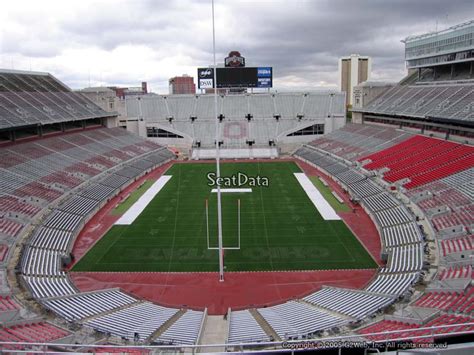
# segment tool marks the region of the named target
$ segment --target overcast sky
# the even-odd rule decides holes
[[[183,74],[196,75],[196,67],[212,64],[211,0],[104,0],[98,1],[76,0],[11,0],[2,1],[0,15],[0,68],[48,71],[73,88],[104,85],[139,86],[140,81],[147,81],[154,92],[168,93],[168,78]],[[337,85],[338,58],[354,53],[373,57],[372,80],[399,81],[405,72],[402,38],[444,28],[474,18],[474,2],[470,0],[369,0],[361,1],[351,0],[263,1],[216,0],[216,37],[218,62],[222,62],[229,50],[239,50],[246,59],[248,66],[272,66],[274,70],[274,88],[278,90],[308,90]]]

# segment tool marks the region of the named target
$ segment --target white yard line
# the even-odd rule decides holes
[[[326,220],[341,220],[341,219],[334,210],[331,206],[325,199],[307,176],[303,173],[293,173],[302,187],[325,221]]]
[[[171,178],[172,176],[167,175],[163,175],[132,205],[123,216],[115,222],[115,225],[128,225],[132,224],[135,220],[143,211],[147,206],[164,186]]]
[[[221,193],[251,193],[253,189],[249,188],[222,188],[220,189]],[[211,192],[213,193],[217,193],[217,189],[212,189]]]

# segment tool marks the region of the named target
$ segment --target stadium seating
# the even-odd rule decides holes
[[[465,330],[474,330],[474,325],[462,325],[464,323],[472,323],[474,319],[466,316],[452,315],[441,315],[423,325],[403,323],[397,321],[385,320],[374,324],[359,330],[359,334],[367,334],[380,332],[401,330],[402,331],[389,334],[371,335],[366,337],[373,341],[379,341],[389,339],[407,338],[408,339],[415,336],[426,336],[438,334],[448,334],[454,331]],[[455,325],[460,324],[460,325],[447,328],[443,328],[435,330],[416,330],[416,329],[436,326],[451,325],[451,324]],[[428,342],[434,339],[430,337],[423,340],[414,340]]]
[[[332,117],[343,118],[345,114],[344,95],[341,93],[317,92],[309,93],[280,93],[268,94],[264,93],[248,95],[224,95],[218,97],[217,114],[223,119],[219,133],[223,143],[222,148],[248,148],[247,140],[254,141],[253,147],[267,147],[269,140],[274,140],[313,125],[321,123],[321,119]],[[209,148],[215,146],[215,126],[214,97],[207,95],[182,95],[178,97],[172,96],[147,95],[138,100],[133,97],[126,98],[126,106],[129,117],[142,117],[151,124],[156,124],[157,127],[199,143],[201,148]]]
[[[31,323],[15,325],[7,327],[2,327],[0,330],[0,341],[13,342],[24,342],[28,343],[39,342],[47,342],[66,337],[71,333],[65,330],[44,322],[40,322],[38,323]],[[5,345],[6,349],[20,349],[22,348],[14,345]]]
[[[442,240],[440,242],[442,254],[444,257],[448,254],[474,250],[474,235],[464,236],[466,237],[457,238]]]
[[[252,315],[249,310],[243,310],[241,311],[232,311],[229,316],[229,332],[228,336],[227,343],[231,344],[233,343],[256,342],[265,342],[271,340]]]
[[[402,185],[408,189],[440,179],[467,169],[471,168],[474,163],[474,147],[423,136],[414,136],[391,147],[370,155],[359,158],[359,162],[370,161],[364,164],[364,168],[369,170],[386,169],[390,170],[384,173],[384,179],[389,182],[394,182],[405,179],[411,179]]]
[[[416,306],[421,307],[426,307],[440,309],[444,311],[469,314],[474,312],[474,287],[470,287],[465,291],[461,293],[455,292],[443,292],[439,291],[435,292],[430,292],[425,294],[419,299],[415,303]]]
[[[23,125],[44,124],[72,121],[83,119],[88,119],[94,117],[109,117],[112,115],[104,111],[97,106],[80,95],[73,92],[57,80],[52,76],[46,73],[30,73],[15,71],[1,71],[0,74],[3,89],[0,93],[0,128],[9,128]]]
[[[469,266],[462,266],[449,268],[441,270],[439,274],[438,275],[438,279],[440,280],[455,279],[460,278],[473,279],[474,277],[474,271],[472,265],[467,265]]]
[[[162,342],[168,344],[174,344],[193,345],[197,343],[199,334],[201,330],[203,319],[206,313],[192,310],[187,310],[182,316],[160,335],[153,340],[155,341]]]
[[[404,294],[409,287],[416,282],[419,277],[419,273],[403,273],[391,274],[386,272],[386,270],[382,269],[375,279],[370,284],[366,289],[366,291],[371,292],[378,294],[384,294],[398,296]]]
[[[1,244],[0,245],[0,262],[3,262],[5,259],[9,249],[8,246],[9,245]]]
[[[148,302],[144,302],[136,305],[100,316],[94,318],[85,322],[85,325],[103,333],[109,333],[116,336],[132,340],[135,338],[136,333],[140,341],[144,341],[148,338],[169,319],[176,314],[178,310],[159,306]]]
[[[397,85],[388,90],[367,105],[361,109],[354,109],[354,111],[376,114],[382,114],[413,117],[417,118],[430,116],[461,121],[470,121],[474,120],[474,113],[469,108],[474,99],[474,91],[471,85],[443,85],[439,84],[437,85]]]
[[[20,309],[20,307],[11,297],[7,296],[0,296],[0,312],[2,312],[18,310]]]
[[[55,298],[50,298],[44,301],[44,305],[69,321],[75,321],[102,313],[108,312],[116,308],[122,307],[136,302],[136,299],[123,293],[118,290],[102,290],[104,291],[77,294]]]
[[[325,330],[340,326],[349,323],[347,319],[342,317],[338,317],[315,308],[300,302],[290,301],[282,304],[270,307],[257,309],[258,313],[262,316],[278,335],[282,339],[298,339]]]
[[[302,299],[310,303],[357,319],[361,319],[385,307],[393,302],[393,298],[386,296],[376,295],[364,292],[353,290],[327,287]]]
[[[343,128],[329,133],[312,141],[310,145],[323,150],[340,157],[348,160],[353,161],[361,157],[380,150],[386,148],[390,147],[411,136],[411,134],[388,127],[366,126],[355,124],[346,124]]]

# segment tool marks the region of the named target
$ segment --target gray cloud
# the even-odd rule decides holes
[[[152,88],[161,93],[167,92],[167,77],[187,73],[195,76],[196,67],[210,64],[212,60],[211,13],[210,1],[200,0],[156,1],[148,0],[41,2],[41,7],[27,7],[22,0],[9,3],[4,11],[5,19],[0,34],[0,66],[7,66],[12,58],[20,64],[32,63],[36,70],[48,70],[72,87],[87,86],[91,74],[94,83],[113,85],[136,85],[143,80],[149,81]],[[447,1],[442,0],[394,1],[367,0],[363,1],[322,0],[318,1],[232,1],[216,0],[216,24],[217,56],[220,63],[230,50],[240,50],[250,65],[266,65],[274,67],[276,89],[309,89],[322,85],[337,85],[337,58],[354,52],[373,57],[373,79],[399,81],[405,73],[403,58],[404,47],[400,40],[410,35],[435,30],[437,20],[439,29],[468,20],[474,9],[471,0]]]

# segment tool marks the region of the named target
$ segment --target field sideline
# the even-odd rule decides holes
[[[221,176],[231,176],[241,171],[249,176],[266,176],[270,182],[268,187],[251,186],[253,193],[223,194],[224,246],[237,246],[237,199],[241,199],[241,250],[225,250],[226,271],[274,271],[297,270],[362,269],[378,267],[375,262],[342,221],[324,221],[292,173],[301,171],[294,162],[266,162],[262,163],[223,163]],[[165,174],[173,176],[132,225],[128,226],[113,226],[107,234],[74,266],[73,271],[217,271],[218,251],[207,249],[205,201],[209,200],[210,243],[216,246],[216,194],[212,194],[206,175],[214,170],[214,164],[175,164]]]

